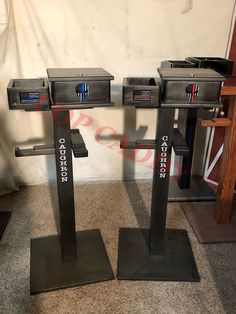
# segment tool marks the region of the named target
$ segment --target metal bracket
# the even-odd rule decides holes
[[[156,147],[156,141],[152,139],[140,139],[142,140],[130,141],[123,140],[120,144],[120,148],[125,149],[155,149]],[[189,154],[189,150],[183,137],[178,129],[174,129],[174,139],[172,144],[175,151],[176,155],[180,155],[185,156]]]
[[[88,151],[87,149],[84,141],[82,135],[81,135],[79,130],[77,129],[71,129],[71,140],[72,150],[75,158],[79,158],[88,157]]]
[[[23,157],[32,156],[47,155],[51,155],[55,154],[55,149],[53,144],[49,144],[45,145],[41,145],[33,146],[33,148],[23,149],[21,149],[18,147],[15,148],[15,157]]]
[[[190,151],[188,147],[187,146],[186,142],[184,138],[177,127],[176,129],[175,127],[173,137],[173,141],[172,145],[176,155],[181,156],[188,156]]]
[[[18,157],[36,156],[45,155],[54,155],[55,153],[55,149],[54,144],[43,144],[45,145],[41,145],[33,146],[33,148],[21,149],[20,147],[16,147],[15,150],[15,156]],[[79,158],[88,157],[88,151],[86,148],[85,143],[79,131],[80,130],[71,130],[71,145],[73,153],[75,158]]]
[[[120,148],[125,149],[155,149],[156,142],[155,140],[145,139],[140,139],[142,140],[131,141],[127,141],[125,140],[121,141],[120,146]]]

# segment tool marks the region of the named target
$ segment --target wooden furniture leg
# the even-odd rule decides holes
[[[217,191],[217,197],[215,209],[215,218],[218,224],[224,224],[229,223],[231,216],[232,210],[233,194],[235,186],[236,176],[236,96],[231,96],[229,102],[228,117],[231,121],[231,126],[226,128],[225,135],[224,144],[224,148],[220,167],[219,178],[219,183]]]
[[[217,199],[215,203],[187,203],[182,205],[183,210],[188,220],[200,243],[206,244],[213,243],[219,243],[236,242],[236,198],[233,200],[236,177],[236,86],[224,86],[222,89],[222,96],[230,96],[227,118],[214,119],[210,120],[200,121],[202,127],[225,127],[224,148],[221,160],[220,169],[218,179]]]

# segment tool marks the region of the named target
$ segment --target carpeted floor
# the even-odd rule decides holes
[[[14,213],[0,243],[0,314],[27,313],[69,314],[98,313],[143,313],[147,314],[182,313],[192,314],[203,313],[236,313],[236,244],[200,245],[196,239],[178,203],[173,203],[168,205],[168,227],[175,228],[186,228],[189,234],[201,279],[201,283],[143,282],[117,281],[117,280],[46,293],[30,297],[29,289],[30,238],[38,237],[55,234],[57,230],[55,219],[55,210],[57,202],[55,190],[55,186],[36,186],[24,188],[19,192],[0,198],[0,210],[10,210]],[[119,227],[149,227],[151,182],[136,182],[77,184],[75,190],[77,230],[100,228],[114,272],[116,272],[118,232]]]

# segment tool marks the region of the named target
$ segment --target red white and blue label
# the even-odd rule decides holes
[[[151,91],[149,90],[134,90],[133,93],[133,101],[151,101]]]

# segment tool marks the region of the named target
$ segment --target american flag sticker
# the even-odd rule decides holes
[[[151,91],[147,90],[134,90],[133,93],[133,101],[151,101]]]

